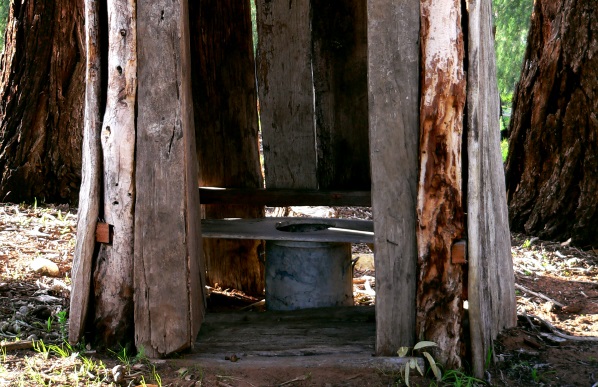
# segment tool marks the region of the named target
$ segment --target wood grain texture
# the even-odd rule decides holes
[[[190,14],[193,91],[196,131],[196,142],[200,172],[200,185],[245,188],[263,188],[263,182],[258,145],[258,128],[257,95],[251,21],[250,0],[209,0],[189,3]],[[207,282],[212,285],[217,283],[224,288],[235,288],[251,294],[262,294],[265,286],[263,265],[259,258],[259,250],[263,251],[262,241],[221,241],[204,239],[203,252],[207,268]],[[256,218],[265,216],[263,205],[246,201],[242,205],[230,206],[223,203],[215,205],[202,206],[203,218],[214,219],[231,217]]]
[[[82,151],[82,182],[80,190],[76,243],[71,276],[72,282],[69,316],[69,342],[73,344],[78,343],[83,337],[91,292],[91,278],[93,258],[95,246],[95,229],[99,214],[101,179],[101,145],[100,141],[101,123],[100,111],[101,99],[101,87],[99,25],[99,2],[95,0],[85,0],[85,6],[86,66],[85,116],[84,121]]]
[[[189,37],[187,1],[159,1],[138,3],[138,75],[140,80],[138,90],[138,115],[136,180],[137,192],[135,224],[135,340],[138,348],[143,347],[149,357],[163,356],[192,346],[203,317],[205,302],[203,296],[205,267],[201,261],[200,228],[198,221],[199,208],[197,170],[191,91]]]
[[[464,49],[461,27],[461,5],[459,1],[424,0],[421,4],[421,28],[422,78],[420,116],[420,160],[417,209],[418,217],[417,237],[418,241],[417,328],[418,339],[436,342],[441,350],[435,359],[445,366],[457,368],[461,367],[462,315],[463,311],[462,292],[462,266],[451,264],[451,251],[453,243],[464,237],[464,214],[462,205],[461,150],[463,126],[463,116],[466,97],[466,82],[463,69]]]
[[[311,57],[312,57],[310,16],[311,8],[309,0],[285,0],[279,1],[257,0],[258,49],[257,60],[257,72],[263,142],[266,188],[292,188],[317,189],[316,166],[317,161],[314,116],[314,99]]]
[[[313,67],[317,142],[317,157],[318,185],[320,189],[370,189],[370,175],[368,129],[367,80],[367,39],[366,0],[345,0],[332,2],[328,0],[314,0],[312,4]]]
[[[135,0],[112,0],[107,2],[108,21],[107,78],[106,103],[102,126],[101,139],[103,158],[103,212],[105,221],[114,227],[113,244],[101,244],[94,270],[94,285],[95,307],[94,324],[96,333],[104,344],[110,347],[115,347],[131,341],[133,329],[133,252],[135,185],[135,110],[137,83],[137,61]]]
[[[468,255],[469,265],[468,278],[469,312],[473,374],[479,378],[483,378],[486,358],[498,333],[502,330],[516,325],[516,306],[514,290],[514,278],[511,253],[504,176],[500,149],[499,126],[499,95],[496,82],[494,42],[492,32],[492,17],[490,1],[470,0],[468,4],[469,11],[468,24],[468,103],[467,114],[468,192],[467,204],[468,212]]]
[[[280,206],[360,206],[371,207],[371,191],[336,191],[314,190],[267,189],[243,189],[212,187],[200,187],[200,196],[202,204],[223,204],[240,205],[255,204],[275,207]]]
[[[419,74],[419,1],[414,0],[401,2],[385,0],[367,3],[368,23],[368,77],[372,201],[375,236],[375,255],[377,298],[376,303],[376,354],[389,356],[394,355],[399,347],[413,345],[415,341],[415,299],[417,263],[416,234],[416,203],[417,189],[419,114],[418,104]]]

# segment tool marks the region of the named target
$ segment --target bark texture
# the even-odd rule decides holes
[[[199,167],[199,185],[232,188],[263,188],[263,181],[259,159],[258,136],[257,93],[255,78],[255,64],[253,51],[250,2],[234,0],[210,0],[189,3],[191,37],[193,95],[196,127],[196,138]],[[259,257],[264,245],[261,241],[249,241],[213,239],[204,239],[203,251],[207,268],[207,282],[213,285],[217,283],[222,287],[239,289],[249,293],[262,294],[264,289],[264,269]],[[256,218],[264,216],[264,207],[257,205],[220,205],[212,204],[203,206],[203,217],[210,219],[235,218]]]
[[[535,2],[521,78],[514,96],[506,171],[510,226],[513,231],[523,232],[547,239],[565,240],[571,238],[573,243],[583,246],[598,246],[598,134],[598,42],[595,36],[598,31],[598,9],[594,3],[575,0],[540,0]]]
[[[462,267],[451,262],[451,248],[454,242],[462,238],[464,234],[464,225],[462,201],[461,152],[463,124],[463,114],[466,98],[466,82],[463,70],[464,48],[461,26],[461,5],[459,1],[424,0],[421,4],[421,38],[422,68],[420,114],[420,171],[417,203],[418,225],[417,231],[419,275],[417,289],[417,338],[436,342],[441,350],[436,358],[444,365],[457,368],[461,366]]]
[[[79,0],[25,0],[12,2],[7,25],[5,51],[1,61],[0,102],[0,201],[31,201],[35,199],[56,202],[76,202],[81,178],[81,151],[83,120],[85,66],[83,1]]]

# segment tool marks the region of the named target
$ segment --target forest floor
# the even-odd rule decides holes
[[[123,386],[151,385],[172,386],[256,386],[268,385],[289,386],[389,386],[402,384],[402,376],[397,372],[359,369],[349,373],[345,370],[322,367],[307,370],[290,368],[277,370],[272,376],[258,369],[235,374],[229,370],[182,366],[185,354],[176,359],[150,360],[141,354],[134,356],[125,350],[103,353],[89,346],[68,347],[64,341],[68,327],[71,264],[75,242],[76,210],[65,206],[48,206],[0,204],[0,359],[0,386],[113,386],[115,378]],[[528,236],[512,234],[512,247],[515,271],[518,314],[518,326],[501,334],[496,344],[494,354],[497,361],[478,385],[513,386],[598,386],[598,250],[576,248],[568,244],[541,240]],[[362,270],[355,273],[356,303],[372,305],[375,301],[371,293],[376,289],[372,271]],[[364,218],[371,216],[366,209],[349,209],[331,216]],[[211,289],[212,295],[231,296],[251,302],[256,300],[241,293]],[[430,385],[433,380],[424,378],[412,378],[412,385]],[[439,385],[455,385],[459,382],[447,380]],[[460,382],[467,382],[462,374]]]

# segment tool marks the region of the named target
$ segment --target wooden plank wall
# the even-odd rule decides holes
[[[366,0],[343,0],[331,2],[327,0],[313,0],[312,5],[313,66],[317,143],[317,173],[319,189],[370,190],[369,142],[368,134],[367,57],[367,39]]]
[[[137,194],[135,220],[135,336],[137,348],[143,347],[149,357],[158,357],[192,346],[203,318],[205,302],[203,295],[205,280],[203,276],[205,266],[201,260],[201,237],[199,221],[199,202],[197,186],[197,170],[191,90],[189,35],[187,2],[180,0],[158,0],[151,2],[138,2],[138,34],[144,38],[138,41],[138,113],[136,180]]]
[[[468,241],[469,279],[468,283],[470,327],[474,375],[479,378],[484,377],[485,360],[498,333],[502,330],[516,325],[516,306],[514,290],[514,277],[511,253],[504,175],[500,149],[499,128],[499,95],[497,91],[491,1],[469,0],[468,32],[468,99],[467,118],[468,134],[467,138],[468,156]]]
[[[258,36],[257,71],[267,188],[340,189],[364,190],[370,188],[367,98],[367,51],[366,2],[346,0],[335,2],[302,0],[289,2],[258,0],[257,4]]]
[[[415,341],[415,318],[417,258],[416,237],[416,202],[418,173],[419,99],[419,43],[420,2],[416,0],[398,2],[393,0],[383,0],[367,3],[368,35],[368,76],[370,143],[370,150],[372,169],[372,198],[375,236],[375,255],[377,298],[376,303],[376,354],[389,356],[394,355],[400,346],[412,346]]]
[[[258,143],[258,127],[257,96],[251,20],[250,0],[206,0],[199,2],[189,2],[192,54],[193,93],[200,186],[236,188],[262,188],[263,184]],[[203,252],[207,268],[207,282],[212,285],[217,283],[224,288],[235,288],[251,294],[261,294],[265,286],[264,271],[259,255],[263,248],[262,241],[214,240],[204,239]],[[209,219],[236,218],[258,218],[264,216],[264,206],[243,199],[234,205],[218,204],[202,206],[202,217]]]
[[[257,0],[258,47],[257,72],[263,142],[266,188],[292,188],[315,189],[317,188],[314,110],[314,98],[311,63],[311,29],[310,22],[311,0],[281,1]]]

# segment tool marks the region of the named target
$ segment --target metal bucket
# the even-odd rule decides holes
[[[353,305],[351,251],[351,243],[324,242],[277,241],[266,241],[266,307],[270,310],[290,310],[310,308]],[[312,224],[285,225],[287,232],[299,232],[320,230],[329,227],[328,225]]]

